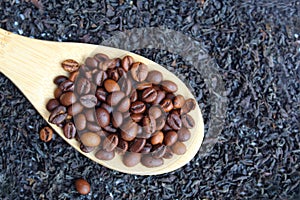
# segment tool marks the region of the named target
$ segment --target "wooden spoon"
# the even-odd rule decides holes
[[[23,93],[47,122],[50,113],[46,110],[45,106],[48,100],[53,97],[53,93],[56,86],[53,82],[54,78],[59,75],[68,75],[61,67],[61,61],[68,59],[74,59],[81,63],[89,56],[99,53],[106,53],[110,58],[119,57],[123,57],[128,54],[133,57],[135,61],[139,61],[145,63],[151,70],[155,69],[162,72],[165,80],[171,80],[177,84],[179,89],[177,93],[182,95],[186,98],[194,98],[190,91],[180,79],[163,67],[152,61],[136,54],[127,51],[109,47],[96,45],[76,43],[68,43],[44,41],[23,37],[0,29],[0,71],[12,81]],[[53,124],[49,124],[64,140],[85,156],[106,167],[125,173],[141,175],[153,175],[166,173],[178,169],[187,163],[195,156],[201,145],[204,135],[204,127],[202,115],[198,105],[197,104],[196,109],[189,113],[194,119],[196,123],[195,127],[191,131],[191,138],[185,144],[187,147],[187,152],[182,156],[174,155],[172,159],[164,159],[164,165],[154,168],[147,168],[140,164],[130,168],[125,166],[122,162],[121,157],[117,153],[113,160],[109,161],[103,161],[99,160],[94,156],[94,152],[90,153],[84,153],[80,150],[78,142],[74,139],[71,140],[64,137],[62,129]]]

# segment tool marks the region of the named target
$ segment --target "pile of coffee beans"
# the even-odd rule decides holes
[[[80,149],[86,153],[95,152],[95,156],[101,160],[112,160],[115,156],[115,152],[123,156],[123,162],[125,166],[132,167],[140,163],[147,167],[158,167],[164,163],[163,158],[168,159],[172,158],[173,154],[183,155],[186,151],[185,141],[189,140],[191,136],[190,130],[195,126],[195,121],[188,113],[196,108],[196,102],[193,98],[186,99],[182,94],[176,94],[178,88],[177,84],[169,80],[164,80],[163,74],[157,70],[149,71],[148,66],[143,63],[135,61],[131,56],[110,59],[106,54],[98,53],[92,57],[88,57],[82,65],[71,59],[66,60],[62,62],[63,69],[69,73],[69,77],[60,75],[55,78],[54,82],[57,86],[54,92],[54,98],[49,100],[46,106],[47,110],[51,113],[48,121],[61,127],[66,138],[70,139],[75,138],[80,142]]]

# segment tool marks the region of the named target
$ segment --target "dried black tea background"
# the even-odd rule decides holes
[[[183,33],[202,43],[211,57],[215,59],[226,90],[220,98],[229,98],[224,128],[219,136],[219,140],[210,153],[204,156],[197,155],[189,164],[174,172],[164,175],[143,177],[129,175],[110,170],[95,163],[84,157],[67,144],[57,135],[52,141],[46,144],[39,140],[38,132],[46,123],[21,93],[4,75],[0,75],[0,199],[165,199],[300,199],[300,185],[300,8],[300,1],[293,0],[287,1],[225,0],[171,1],[85,0],[68,1],[50,0],[0,0],[0,27],[19,34],[36,38],[57,41],[72,41],[98,44],[111,36],[112,32],[118,30],[122,31],[134,28],[163,26]],[[179,56],[164,51],[152,49],[144,49],[137,52],[165,66],[169,66],[175,73],[188,78],[202,109],[206,124],[210,121],[211,111],[209,92],[202,77]],[[74,187],[74,179],[84,177],[91,183],[92,191],[88,196],[79,196]]]

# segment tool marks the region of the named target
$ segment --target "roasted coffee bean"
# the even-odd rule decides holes
[[[127,141],[126,141],[121,138],[119,138],[119,142],[116,149],[119,154],[122,155],[128,150],[128,146],[129,146]]]
[[[160,144],[162,143],[164,139],[164,135],[162,131],[156,131],[158,132],[154,133],[150,140],[151,144],[154,145]]]
[[[97,133],[103,130],[101,128],[98,124],[94,123],[88,122],[86,126],[86,127],[89,131]],[[100,136],[102,136],[101,134]]]
[[[137,124],[132,121],[127,121],[129,122],[123,123],[123,125],[121,127],[121,137],[126,141],[131,141],[137,136],[138,128]]]
[[[156,120],[150,115],[146,116],[143,119],[143,127],[146,133],[149,134],[153,134],[156,130]]]
[[[91,108],[95,107],[97,103],[97,99],[95,95],[90,94],[86,94],[88,95],[81,96],[79,100],[82,105],[87,108]]]
[[[191,135],[190,131],[185,127],[183,127],[177,132],[178,136],[178,141],[183,142],[184,142],[190,139]]]
[[[181,117],[183,126],[184,126],[189,129],[191,129],[195,126],[195,122],[193,118],[188,114],[183,115]]]
[[[79,74],[79,71],[75,71],[71,73],[69,77],[69,80],[73,82],[75,82],[76,81]]]
[[[118,111],[123,113],[128,111],[130,107],[130,99],[128,97],[124,97],[120,102],[117,108]]]
[[[49,127],[45,127],[41,129],[40,132],[40,139],[45,142],[50,142],[48,141],[52,140],[53,134],[53,130]]]
[[[110,122],[110,115],[108,111],[106,109],[102,108],[97,108],[96,111],[96,116],[98,123],[102,128],[108,126]]]
[[[51,99],[47,102],[46,107],[46,109],[51,112],[53,110],[60,105],[59,101],[56,99]]]
[[[106,79],[104,82],[104,87],[106,90],[106,91],[110,93],[111,92],[113,92],[120,91],[120,87],[117,82],[111,79]]]
[[[142,150],[141,149],[140,153],[145,154],[150,153],[151,149],[152,149],[152,145],[150,143],[146,143]]]
[[[75,89],[77,93],[78,94],[80,95],[89,93],[91,89],[91,84],[89,80],[85,78],[81,77],[83,78],[79,78],[76,83],[76,87]]]
[[[106,91],[105,92],[104,88],[98,88],[96,91],[95,95],[98,100],[104,102],[106,102],[107,95],[108,95]]]
[[[102,103],[101,106],[101,108],[104,108],[108,113],[112,113],[113,109],[112,107],[105,103]]]
[[[59,87],[55,89],[54,94],[55,99],[58,99],[58,101],[63,92],[62,91]]]
[[[149,115],[153,116],[155,118],[153,119],[158,119],[162,114],[162,112],[160,108],[161,107],[155,106],[151,106],[148,111]]]
[[[164,99],[166,95],[165,91],[159,90],[157,90],[157,97],[152,103],[155,105],[160,104],[163,99]]]
[[[75,116],[74,117],[74,121],[76,128],[76,129],[80,131],[85,129],[87,121],[85,115],[83,114],[79,114]]]
[[[167,132],[172,130],[172,129],[166,122],[164,126],[162,129],[163,132]]]
[[[67,117],[66,108],[63,106],[58,106],[58,107],[54,109],[51,113],[49,117],[49,122],[57,125],[61,124],[66,118]]]
[[[161,103],[160,104],[160,105],[164,112],[168,112],[172,110],[173,108],[173,104],[171,99],[166,98],[164,99],[163,99]]]
[[[128,167],[132,167],[138,165],[136,164],[140,163],[141,158],[142,154],[138,153],[130,152],[126,152],[125,155],[124,155],[122,160],[124,165]]]
[[[148,88],[144,90],[142,94],[142,100],[145,102],[149,103],[154,101],[157,97],[157,93],[155,89],[151,88]]]
[[[95,147],[99,145],[101,141],[101,140],[100,136],[96,133],[92,132],[87,132],[83,133],[80,137],[80,139],[83,145],[91,147]]]
[[[85,110],[85,114],[84,112],[87,121],[91,122],[95,122],[96,120],[95,114],[95,110],[93,109],[92,109]]]
[[[75,187],[78,192],[79,193],[83,195],[85,195],[89,193],[90,191],[90,185],[86,180],[82,179],[77,179],[75,182]]]
[[[65,92],[72,91],[73,93],[74,89],[74,84],[73,82],[69,80],[66,80],[60,84],[59,87],[60,88],[62,92]]]
[[[152,86],[152,83],[146,82],[141,82],[143,83],[138,83],[136,86],[136,90],[143,90],[149,88],[153,87]]]
[[[178,95],[174,98],[173,102],[174,108],[181,108],[185,103],[185,99],[182,95]]]
[[[116,133],[117,131],[118,130],[111,125],[109,125],[102,128],[104,129],[104,130],[111,133]]]
[[[148,154],[144,154],[141,159],[141,164],[149,168],[158,167],[162,165],[163,165],[164,162],[162,158],[153,158],[152,155]]]
[[[85,60],[85,64],[90,68],[96,68],[98,65],[98,61],[95,59],[91,57],[89,57]]]
[[[125,56],[122,60],[121,65],[123,69],[127,72],[130,70],[131,66],[132,65],[134,61],[132,57],[127,55],[128,56]]]
[[[162,158],[166,151],[166,146],[162,144],[158,144],[153,146],[151,152],[152,150],[152,154],[153,158]]]
[[[132,78],[136,81],[139,82],[145,81],[145,80],[147,77],[148,73],[148,69],[147,65],[144,64],[140,62],[135,62],[137,63],[133,63],[130,71],[131,71]]]
[[[81,143],[80,146],[81,151],[85,153],[89,153],[93,151],[95,148],[96,147],[90,147],[86,146]]]
[[[170,111],[169,114],[174,114],[179,116],[180,114],[180,109],[174,109]]]
[[[100,149],[100,151],[99,149],[95,155],[96,158],[100,160],[107,160],[105,161],[109,160],[112,160],[115,156],[115,152],[113,151],[108,152],[102,149]]]
[[[194,99],[190,98],[186,100],[184,105],[183,105],[181,109],[181,113],[182,115],[188,113],[193,110],[195,109],[196,105],[196,101]]]
[[[68,112],[67,110],[68,115],[69,115],[73,116],[78,114],[81,113],[84,107],[80,104],[82,103],[76,102],[78,103],[75,103],[68,107]]]
[[[111,69],[107,70],[107,72],[108,78],[113,80],[117,82],[119,79],[119,75],[117,69]]]
[[[71,139],[75,137],[76,133],[76,128],[74,124],[72,123],[74,122],[69,122],[65,124],[63,128],[63,132],[65,137],[69,139]]]
[[[103,62],[109,59],[109,58],[106,54],[100,53],[98,53],[94,55],[94,59],[98,61],[99,62]]]
[[[125,97],[125,93],[121,91],[116,91],[118,92],[113,92],[107,96],[107,104],[111,106],[115,106]]]
[[[141,121],[143,119],[144,115],[142,114],[131,114],[130,116],[133,121],[137,123]]]
[[[156,70],[151,71],[149,72],[147,77],[147,81],[154,84],[160,84],[161,80],[162,82],[163,77],[162,73]]]
[[[171,99],[173,101],[175,97],[176,96],[172,93],[167,93],[165,98]]]
[[[166,120],[166,117],[163,115],[157,119],[156,120],[156,130],[162,130],[164,127],[166,123],[165,124]]]
[[[165,90],[167,92],[175,93],[178,89],[177,85],[173,82],[169,80],[165,80],[161,82],[161,86],[163,90]]]
[[[64,60],[61,65],[64,70],[71,73],[72,72],[77,71],[79,68],[79,63],[76,61],[72,59],[66,59],[68,60]]]
[[[171,146],[177,141],[178,137],[177,133],[174,131],[170,131],[166,133],[164,137],[164,144],[167,146]]]
[[[146,106],[144,102],[140,101],[136,101],[132,103],[130,109],[131,112],[135,114],[140,114],[145,112],[146,108]]]
[[[93,80],[93,75],[92,71],[85,71],[83,74],[84,76],[87,80],[92,82]]]
[[[138,96],[137,91],[136,90],[132,90],[130,96],[130,100],[131,102],[135,102],[137,100]]]
[[[95,72],[94,78],[95,84],[98,86],[102,86],[104,81],[106,80],[108,76],[107,74],[108,73],[102,70],[99,70],[96,74]]]
[[[128,112],[121,113],[123,114],[123,120],[128,118],[129,116],[130,118],[130,112],[126,111]]]
[[[179,115],[175,114],[169,114],[167,117],[167,122],[170,127],[174,130],[179,130],[182,126],[182,122]]]
[[[183,155],[186,151],[186,147],[184,143],[177,141],[176,143],[171,146],[172,152],[178,155]]]
[[[117,146],[119,141],[118,140],[118,136],[115,134],[111,134],[109,135],[104,139],[103,144],[103,149],[109,152],[114,150]]]
[[[141,151],[145,145],[146,143],[146,139],[142,138],[136,138],[132,143],[129,149],[130,152],[134,152],[137,153]]]
[[[63,93],[60,97],[60,102],[62,105],[67,107],[68,106],[75,103],[76,101],[76,97],[74,93],[72,92],[65,92],[67,93]]]
[[[127,79],[128,77],[127,72],[122,68],[117,68],[118,73],[120,78]]]
[[[172,150],[168,147],[166,149],[165,155],[164,153],[163,158],[167,159],[171,159],[173,156]]]
[[[116,128],[118,128],[122,125],[123,121],[123,116],[121,112],[118,112],[116,111],[112,113],[112,125]]]
[[[130,79],[121,78],[118,83],[120,86],[120,90],[124,92],[126,96],[129,96],[131,92],[132,88],[132,84],[130,80]]]
[[[53,82],[57,85],[59,86],[61,83],[69,79],[68,78],[68,77],[61,75],[59,76],[57,76],[54,80]]]

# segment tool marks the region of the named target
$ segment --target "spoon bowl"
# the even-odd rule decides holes
[[[164,80],[171,80],[178,85],[178,90],[175,94],[181,94],[186,98],[195,98],[183,82],[172,73],[158,64],[148,59],[133,53],[123,50],[104,46],[78,43],[56,42],[45,41],[23,37],[4,30],[0,28],[0,72],[10,79],[22,92],[32,104],[35,108],[47,122],[50,114],[46,109],[46,104],[50,98],[53,98],[53,93],[56,87],[53,81],[56,76],[61,75],[68,75],[61,66],[61,62],[67,59],[73,59],[81,63],[88,57],[97,53],[103,53],[107,55],[111,58],[122,57],[129,55],[133,57],[135,61],[143,62],[148,66],[149,70],[157,70],[163,73]],[[121,157],[117,153],[113,160],[107,161],[103,161],[98,159],[94,156],[94,152],[89,153],[85,153],[80,150],[79,143],[74,139],[67,139],[63,134],[62,129],[53,124],[49,124],[63,139],[83,155],[100,164],[111,169],[130,174],[143,175],[154,175],[166,173],[173,171],[187,164],[197,153],[202,143],[204,135],[204,127],[202,115],[198,105],[195,110],[189,113],[194,119],[196,123],[194,128],[190,130],[191,134],[191,138],[185,143],[187,150],[184,155],[175,155],[170,159],[164,159],[164,163],[161,167],[148,168],[140,164],[133,167],[126,167],[122,162]]]

